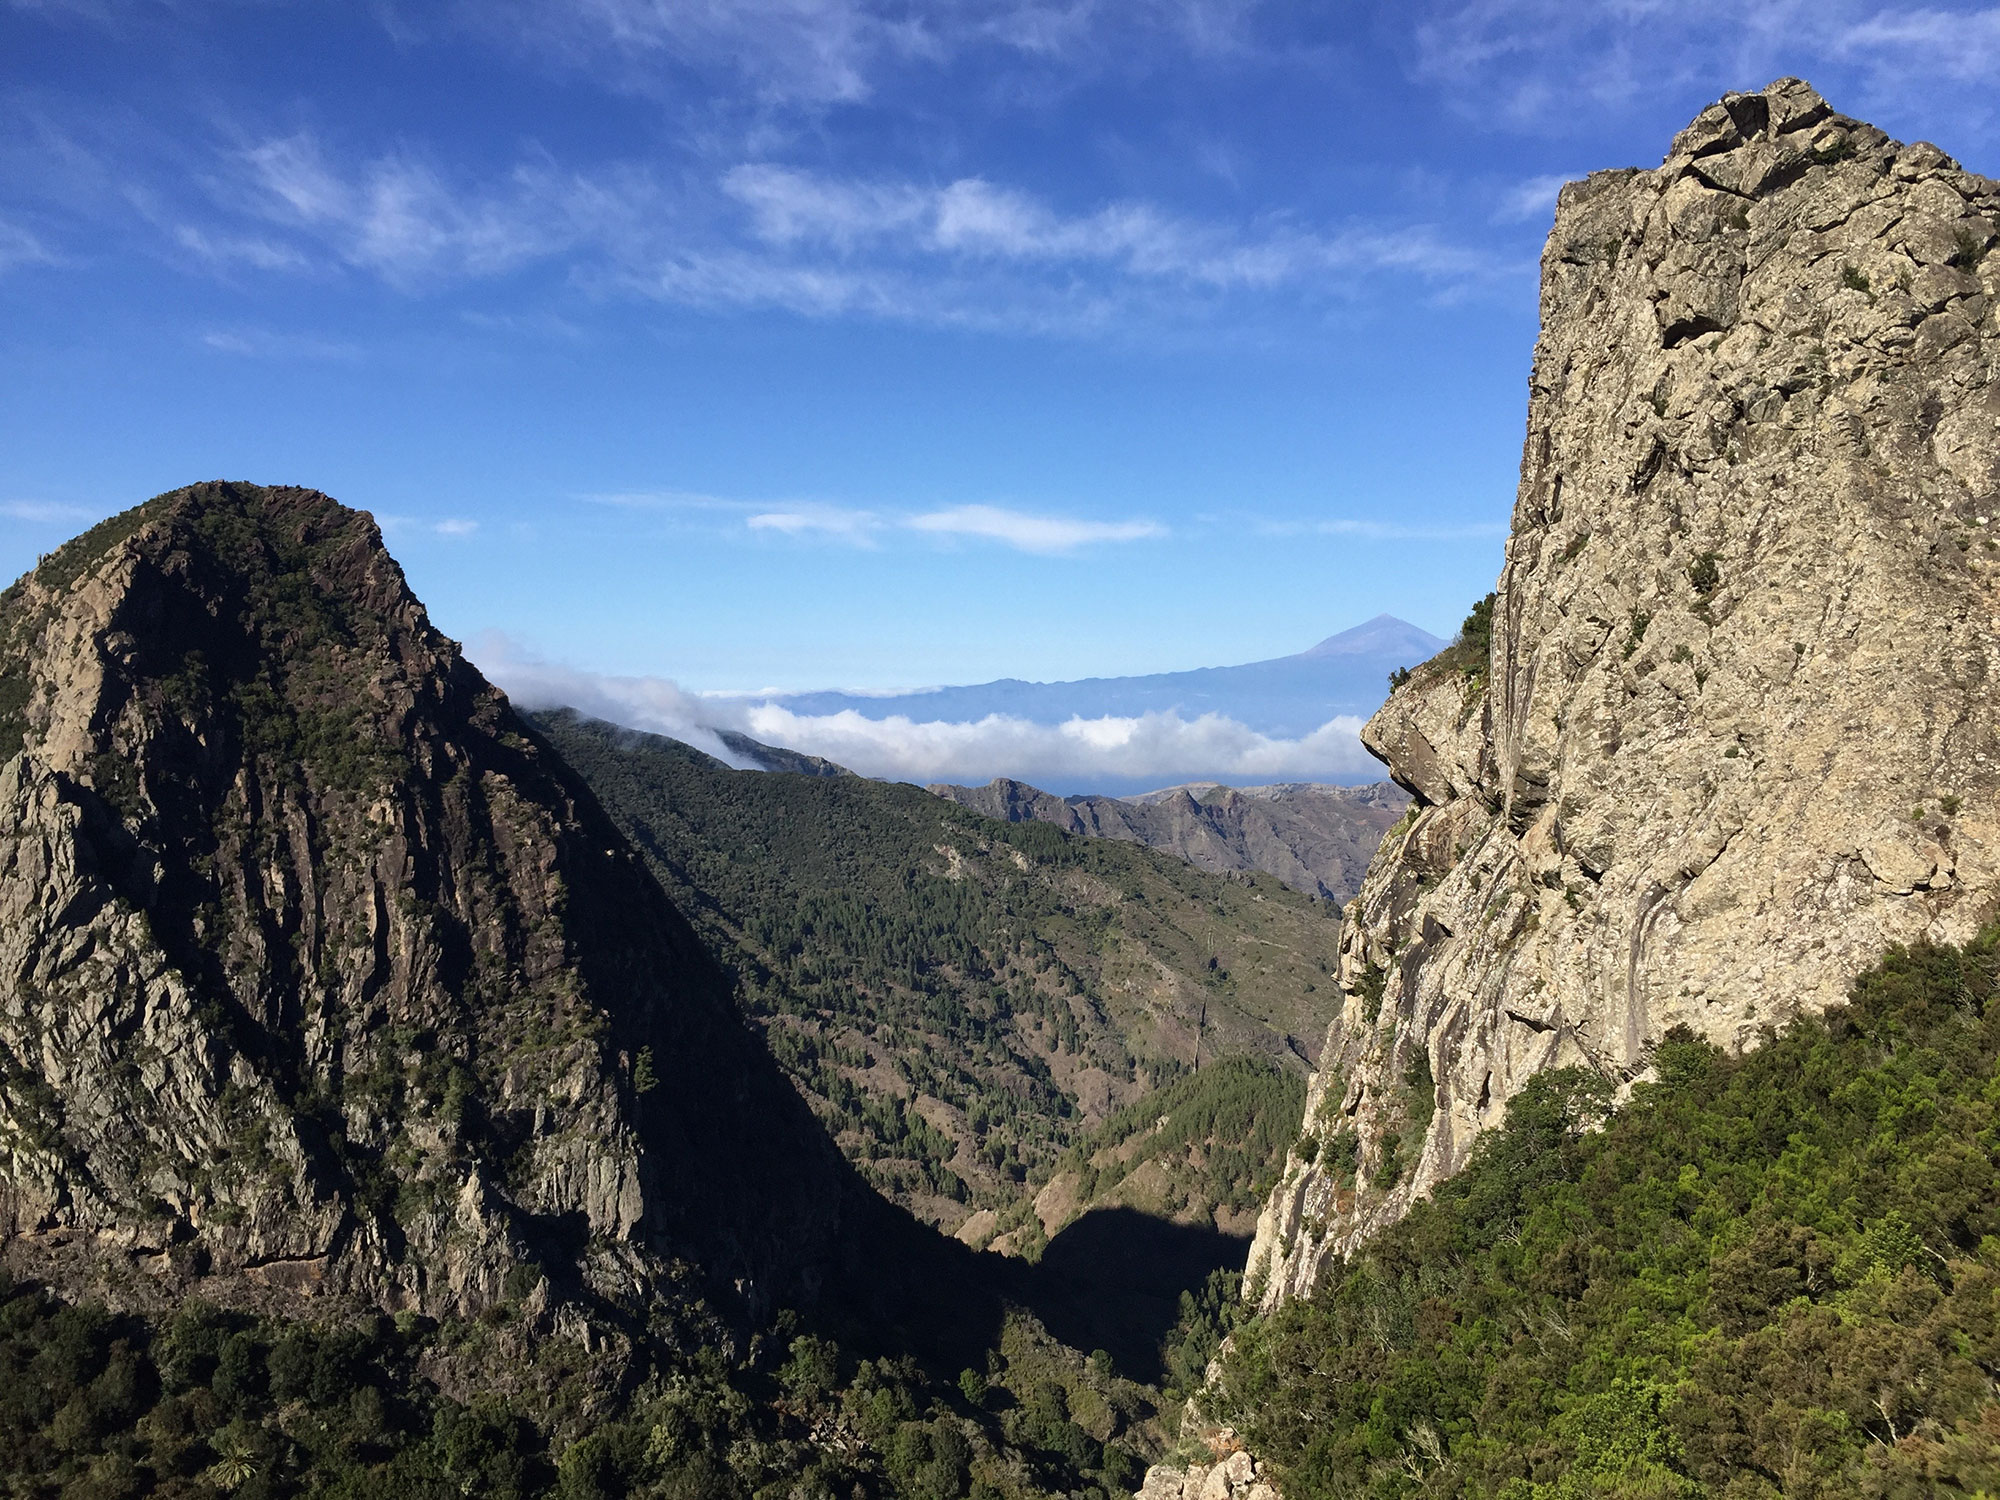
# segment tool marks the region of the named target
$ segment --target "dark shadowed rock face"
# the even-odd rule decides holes
[[[1294,784],[1239,789],[1215,784],[1194,784],[1130,798],[1088,795],[1059,797],[1018,781],[1000,777],[982,788],[933,783],[929,791],[980,813],[1011,822],[1042,821],[1075,833],[1143,844],[1178,855],[1203,870],[1219,874],[1261,869],[1306,894],[1342,904],[1353,896],[1385,831],[1403,816],[1409,797],[1390,782],[1358,787]]]
[[[0,1238],[14,1267],[132,1301],[199,1288],[215,1300],[282,1304],[318,1294],[434,1313],[472,1313],[549,1276],[543,1299],[635,1305],[689,1260],[753,1295],[806,1291],[850,1193],[843,1168],[802,1104],[739,1022],[712,961],[581,784],[429,622],[368,517],[311,491],[213,483],[174,492],[113,519],[54,554],[0,598]]]

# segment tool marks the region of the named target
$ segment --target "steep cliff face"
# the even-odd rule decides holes
[[[0,1202],[0,1254],[17,1269],[126,1300],[170,1297],[197,1285],[213,1300],[279,1305],[320,1294],[437,1314],[471,1313],[547,1281],[542,1300],[632,1304],[690,1261],[749,1290],[789,1294],[811,1277],[846,1201],[846,1174],[807,1111],[739,1021],[713,964],[587,791],[427,619],[368,518],[311,491],[203,483],[126,512],[54,554],[0,598]]]
[[[1645,1072],[1653,1044],[1675,1025],[1738,1049],[1792,1014],[1831,1003],[1887,943],[1963,939],[1994,911],[2000,838],[1993,678],[2000,661],[2000,341],[1993,319],[2000,185],[1832,111],[1805,83],[1787,80],[1707,109],[1654,171],[1603,172],[1564,188],[1547,248],[1521,480],[1484,670],[1444,660],[1418,671],[1369,724],[1363,739],[1417,799],[1411,820],[1389,834],[1345,923],[1341,976],[1347,997],[1309,1095],[1306,1133],[1263,1216],[1250,1267],[1267,1305],[1310,1288],[1323,1261],[1389,1221],[1464,1161],[1473,1142],[1536,1070],[1578,1064],[1622,1083]]]
[[[1304,894],[1341,903],[1351,898],[1384,831],[1396,821],[1407,805],[1406,795],[1386,782],[1357,788],[1291,783],[1242,789],[1210,784],[1186,785],[1132,799],[1093,795],[1058,797],[1018,781],[1000,777],[982,788],[933,783],[930,792],[988,816],[1011,822],[1040,821],[1080,834],[1142,844],[1178,855],[1200,869],[1217,874],[1262,870]]]

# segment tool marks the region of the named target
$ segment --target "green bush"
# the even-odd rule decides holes
[[[1279,1471],[1287,1497],[1457,1495],[1553,1500],[1584,1496],[1969,1496],[2000,1487],[2000,993],[1995,933],[1965,947],[1899,947],[1855,984],[1848,1005],[1796,1023],[1738,1058],[1676,1030],[1657,1047],[1654,1072],[1615,1113],[1606,1081],[1576,1069],[1537,1076],[1509,1105],[1505,1126],[1482,1137],[1467,1168],[1359,1253],[1331,1267],[1314,1297],[1239,1329],[1215,1405]]]

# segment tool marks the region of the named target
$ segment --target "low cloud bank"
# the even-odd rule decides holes
[[[921,721],[900,714],[875,720],[851,709],[830,715],[799,715],[779,703],[710,699],[685,692],[668,679],[587,673],[524,659],[505,640],[492,637],[476,648],[481,667],[524,708],[568,707],[619,724],[681,739],[734,765],[744,765],[718,738],[719,731],[734,730],[766,743],[824,757],[865,775],[919,782],[947,781],[977,784],[1005,775],[1057,790],[1113,789],[1209,778],[1243,785],[1288,780],[1355,781],[1379,778],[1381,768],[1360,745],[1358,716],[1337,716],[1307,735],[1291,739],[1268,736],[1232,718],[1212,713],[1189,719],[1175,712],[1073,719],[1052,725],[996,714],[971,722]]]
[[[1368,777],[1377,767],[1358,742],[1361,718],[1342,715],[1299,739],[1271,738],[1231,718],[1212,713],[1189,720],[1174,712],[1152,712],[1137,716],[1075,717],[1055,725],[995,714],[972,722],[922,721],[899,715],[873,720],[852,709],[831,715],[799,715],[775,703],[747,709],[747,730],[754,738],[819,755],[866,774],[920,782],[948,781],[978,784],[1005,775],[1055,789],[1210,779],[1240,783]]]
[[[491,633],[475,640],[468,650],[486,676],[502,688],[520,709],[572,708],[587,716],[681,740],[742,770],[752,767],[720,740],[718,730],[741,726],[722,722],[703,699],[683,691],[668,678],[626,677],[580,672],[527,657],[506,637]]]

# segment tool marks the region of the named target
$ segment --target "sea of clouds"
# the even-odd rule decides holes
[[[570,707],[588,716],[682,740],[739,767],[747,763],[720,739],[731,730],[768,744],[827,758],[863,775],[917,782],[980,783],[1009,776],[1057,791],[1126,790],[1200,779],[1247,785],[1279,781],[1370,781],[1382,770],[1359,744],[1360,717],[1337,716],[1301,738],[1274,737],[1220,713],[1186,718],[1177,712],[1084,718],[1049,724],[996,714],[972,721],[922,720],[899,714],[874,719],[852,709],[825,715],[799,714],[776,700],[691,694],[666,678],[586,672],[534,660],[502,637],[489,637],[476,647],[481,668],[524,709]]]

